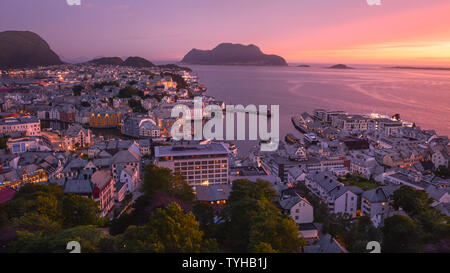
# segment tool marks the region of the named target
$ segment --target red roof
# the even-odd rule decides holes
[[[16,192],[17,191],[15,191],[11,189],[3,189],[5,190],[0,190],[0,204],[3,203],[4,203],[12,199]]]

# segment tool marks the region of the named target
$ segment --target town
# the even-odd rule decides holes
[[[45,215],[47,221],[70,216],[48,216],[52,202],[46,199],[79,196],[95,202],[101,222],[97,227],[109,227],[109,236],[120,236],[121,243],[106,249],[117,252],[117,245],[129,244],[121,251],[141,251],[138,246],[129,246],[134,239],[132,227],[148,225],[148,218],[179,212],[178,219],[192,211],[203,235],[201,249],[175,247],[168,243],[162,247],[149,243],[142,249],[156,252],[225,251],[330,253],[367,252],[366,246],[369,241],[379,241],[385,251],[394,252],[422,251],[435,252],[448,251],[450,204],[449,138],[440,136],[433,130],[424,130],[410,122],[402,121],[400,115],[358,114],[335,110],[316,109],[311,113],[300,111],[291,120],[301,138],[289,133],[274,152],[261,149],[262,142],[246,155],[241,155],[233,142],[210,139],[177,141],[171,137],[171,128],[178,119],[170,114],[175,105],[186,105],[194,114],[194,97],[201,97],[203,106],[216,105],[225,110],[225,102],[204,94],[207,89],[191,69],[174,65],[166,65],[143,68],[86,63],[74,65],[67,64],[27,69],[2,70],[0,81],[0,245],[5,250],[19,251],[16,247],[27,238],[24,231],[34,234],[34,240],[46,240],[56,231],[92,223],[73,215],[72,224],[64,223],[51,231],[41,218],[38,227],[36,214]],[[230,231],[229,239],[219,233],[222,229]],[[93,252],[105,249],[92,247]]]

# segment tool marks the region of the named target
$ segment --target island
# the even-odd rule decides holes
[[[207,65],[247,65],[270,66],[286,66],[288,65],[284,58],[276,55],[272,55],[264,54],[257,46],[252,44],[248,45],[226,43],[222,43],[211,50],[205,50],[193,49],[185,55],[181,62],[181,63]]]
[[[450,71],[450,67],[420,67],[402,66],[396,66],[394,67],[390,67],[388,68],[397,69],[415,70],[431,70],[446,71]]]
[[[330,69],[353,69],[353,68],[348,66],[344,64],[338,64],[328,67]]]
[[[310,66],[311,65],[302,64],[300,65],[299,65],[296,67],[309,68]]]

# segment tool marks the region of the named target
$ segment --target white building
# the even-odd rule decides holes
[[[228,183],[229,177],[229,156],[230,152],[226,145],[219,143],[214,143],[210,144],[188,144],[173,146],[159,146],[155,147],[155,163],[157,166],[171,169],[174,173],[178,173],[182,175],[191,186],[200,185],[223,184]]]
[[[7,134],[17,132],[23,132],[27,136],[40,136],[41,130],[40,121],[37,117],[33,116],[23,116],[21,117],[8,117],[0,120],[0,134]]]

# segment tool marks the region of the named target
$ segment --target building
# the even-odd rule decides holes
[[[437,168],[441,166],[448,167],[449,167],[450,155],[450,147],[446,146],[448,147],[441,147],[434,149],[433,153],[432,154],[432,161],[436,169]]]
[[[298,224],[302,224],[313,223],[314,220],[313,207],[307,199],[301,196],[296,192],[292,189],[288,189],[281,192],[280,196],[278,201],[280,206],[282,209],[283,213],[287,214]]]
[[[126,166],[121,172],[120,177],[120,183],[124,183],[126,186],[126,192],[134,192],[137,188],[140,181],[139,175],[138,168],[130,166]]]
[[[126,169],[128,167],[135,168],[139,175],[140,171],[140,155],[132,151],[128,150],[121,150],[114,155],[112,159],[112,166],[111,164],[113,179],[114,177],[115,181],[120,181],[120,177],[122,173],[122,170]]]
[[[113,179],[109,170],[100,170],[93,173],[90,179],[85,177],[82,178],[70,179],[65,182],[63,186],[64,193],[77,194],[88,198],[92,198],[94,201],[98,202],[100,211],[100,216],[103,217],[107,216],[112,209],[114,205],[116,195],[115,188],[115,184]]]
[[[20,117],[9,117],[0,119],[0,134],[4,134],[7,135],[11,133],[18,132],[22,133],[26,136],[40,136],[41,130],[40,121],[37,117],[33,116],[22,116]]]
[[[101,212],[101,216],[104,217],[111,211],[114,206],[115,200],[115,191],[114,180],[112,176],[110,170],[99,170],[94,173],[91,178],[91,181],[93,185],[93,189],[92,193],[94,201],[99,202]]]
[[[185,178],[188,184],[192,186],[203,185],[226,184],[229,180],[229,157],[230,151],[223,143],[212,143],[210,144],[187,144],[172,146],[159,146],[155,147],[155,163],[157,166],[171,169],[175,173],[179,173]]]
[[[89,121],[89,126],[93,128],[112,128],[119,127],[121,124],[121,114],[122,113],[111,110],[105,109],[107,110],[103,109],[101,110],[97,110],[91,113],[91,115]]]
[[[64,149],[68,150],[72,150],[78,148],[84,148],[89,146],[91,141],[91,130],[87,129],[86,129],[80,125],[76,124],[69,127],[64,133],[62,139]]]
[[[376,226],[380,226],[383,223],[384,219],[388,217],[390,212],[389,203],[389,199],[390,193],[386,190],[387,188],[380,187],[378,188],[366,191],[362,195],[361,210],[362,214],[369,217]]]
[[[218,206],[224,206],[227,201],[231,191],[231,184],[217,184],[215,185],[208,185],[210,186],[199,185],[195,186],[195,190],[197,199],[200,203],[213,205]]]
[[[332,126],[341,130],[346,131],[366,131],[368,128],[368,118],[364,117],[360,115],[349,115],[339,114],[341,115],[336,115],[332,117]]]

